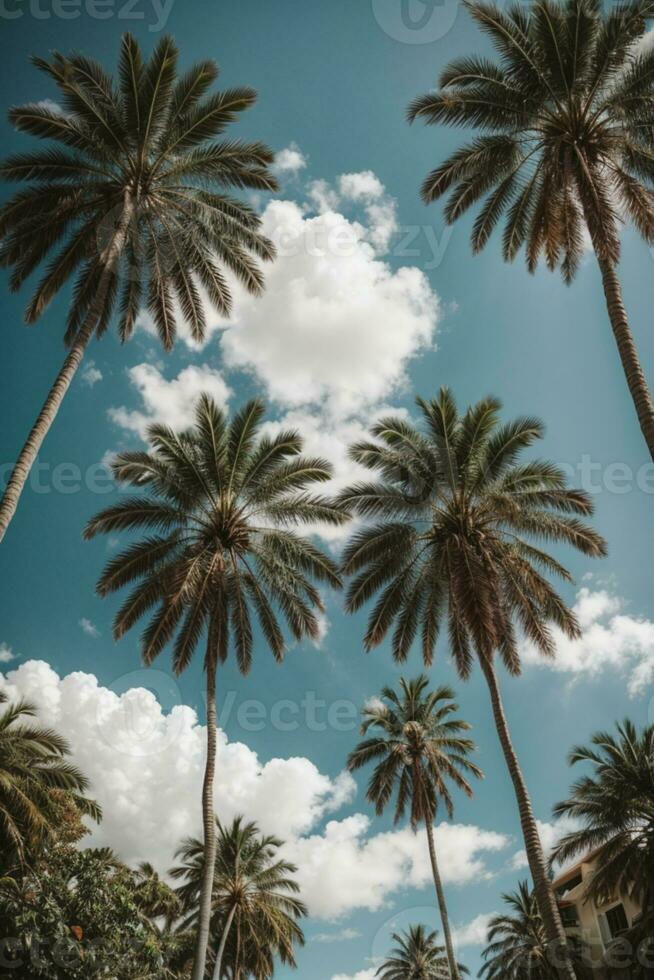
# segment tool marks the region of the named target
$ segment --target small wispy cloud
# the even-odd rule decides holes
[[[12,650],[6,643],[2,642],[0,645],[0,663],[5,664],[10,662],[16,659],[16,654],[14,654]]]
[[[95,639],[100,636],[100,632],[92,621],[85,617],[80,619],[78,624],[85,634]]]
[[[308,161],[306,156],[294,141],[289,146],[281,150],[275,155],[274,168],[278,173],[295,175],[301,170],[306,168]]]
[[[93,387],[97,383],[103,379],[103,373],[96,367],[95,362],[91,360],[86,365],[81,375],[82,382],[89,387]]]
[[[343,929],[331,932],[327,932],[319,933],[312,937],[314,942],[323,943],[331,943],[354,940],[362,935],[358,930],[350,928],[343,928]]]

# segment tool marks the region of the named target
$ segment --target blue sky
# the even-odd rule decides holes
[[[94,597],[94,583],[112,544],[81,542],[83,522],[113,496],[98,464],[113,450],[138,443],[146,419],[162,413],[183,422],[190,393],[207,384],[233,408],[256,391],[269,398],[271,419],[289,419],[305,427],[313,446],[332,454],[344,480],[342,449],[385,405],[410,412],[415,392],[427,397],[447,383],[462,405],[491,392],[503,398],[506,414],[533,413],[545,419],[548,433],[541,449],[595,493],[598,527],[609,541],[609,558],[594,564],[562,552],[578,581],[566,598],[578,602],[586,633],[580,645],[562,648],[559,671],[527,663],[520,680],[502,679],[511,725],[541,822],[571,783],[565,757],[570,746],[627,714],[639,725],[649,721],[654,655],[654,603],[651,586],[654,476],[631,409],[606,316],[598,272],[589,254],[572,289],[544,270],[531,277],[520,263],[503,265],[496,238],[480,257],[472,258],[468,238],[472,217],[446,230],[438,207],[424,208],[417,193],[422,178],[459,140],[461,134],[404,123],[408,101],[432,86],[447,59],[485,46],[458,4],[407,0],[409,20],[402,22],[396,0],[289,0],[210,3],[175,0],[169,10],[142,0],[132,5],[4,1],[2,89],[4,104],[56,97],[45,79],[29,65],[30,55],[77,48],[114,66],[121,32],[129,29],[150,49],[162,25],[177,38],[184,63],[209,56],[219,61],[224,85],[249,84],[260,92],[259,102],[238,127],[239,135],[263,139],[279,152],[281,193],[257,202],[272,230],[284,229],[288,247],[269,274],[269,291],[260,303],[241,302],[233,324],[218,324],[202,351],[181,343],[164,356],[145,327],[122,349],[112,335],[91,346],[86,368],[75,382],[42,451],[39,481],[30,485],[0,552],[0,658],[12,685],[39,700],[46,715],[61,724],[118,814],[102,833],[132,858],[140,834],[147,852],[164,862],[166,842],[198,828],[184,823],[195,803],[186,799],[197,781],[201,733],[183,704],[202,711],[200,666],[196,663],[176,682],[163,658],[152,675],[140,669],[136,634],[114,645],[110,626],[115,604]],[[384,952],[390,922],[437,921],[423,853],[402,829],[373,819],[363,795],[339,776],[356,735],[352,709],[399,675],[385,647],[366,657],[361,650],[362,617],[344,618],[337,597],[328,597],[326,633],[320,647],[296,647],[280,669],[260,642],[255,668],[244,682],[228,664],[219,680],[225,711],[225,812],[246,801],[261,823],[289,829],[294,856],[315,868],[306,880],[312,913],[298,975],[308,980],[367,979],[375,957]],[[430,676],[456,685],[463,715],[472,722],[485,778],[472,801],[457,800],[456,827],[441,831],[451,916],[459,931],[462,958],[476,973],[480,951],[471,922],[500,908],[500,895],[519,879],[519,827],[480,678],[463,685],[453,676],[444,642]],[[0,462],[12,462],[63,357],[62,337],[67,297],[61,296],[33,329],[21,325],[27,291],[12,297],[2,284],[4,351],[2,368]],[[646,372],[654,378],[654,336],[651,330],[652,254],[626,231],[620,270],[628,309]],[[130,756],[125,741],[138,730],[148,747],[142,756]],[[26,145],[4,122],[3,143],[8,152]],[[138,729],[137,708],[153,730]],[[417,652],[405,671],[421,670]],[[150,687],[149,699],[128,692]],[[264,708],[242,709],[253,698]]]

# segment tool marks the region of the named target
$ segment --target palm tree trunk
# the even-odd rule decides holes
[[[216,855],[216,837],[214,799],[214,783],[217,736],[216,687],[216,649],[213,642],[213,631],[210,627],[206,666],[207,682],[207,755],[203,786],[202,803],[204,838],[204,864],[200,895],[196,952],[192,975],[192,980],[204,980],[212,914],[212,897]]]
[[[434,882],[440,914],[451,980],[461,980],[454,951],[447,907],[436,855],[432,820],[428,818],[425,823]]]
[[[223,957],[227,941],[229,935],[236,911],[236,904],[231,909],[225,924],[222,935],[219,947],[217,951],[213,974],[213,980],[220,980],[221,976],[222,962]]]
[[[596,255],[601,273],[608,313],[627,384],[634,404],[642,433],[649,450],[650,456],[654,461],[654,402],[640,362],[637,348],[629,324],[623,300],[620,282],[614,265]]]
[[[481,656],[480,661],[489,688],[494,718],[500,742],[516,795],[525,847],[535,892],[536,899],[543,922],[549,946],[549,953],[559,977],[569,980],[575,980],[576,975],[573,968],[557,903],[551,885],[530,797],[512,741],[493,664],[488,658]]]
[[[20,453],[0,502],[0,542],[2,541],[16,510],[27,479],[45,438],[55,419],[64,397],[81,363],[87,346],[94,332],[105,302],[112,274],[120,257],[134,211],[133,203],[126,192],[119,222],[113,235],[100,257],[104,267],[97,291],[83,324],[73,344]]]

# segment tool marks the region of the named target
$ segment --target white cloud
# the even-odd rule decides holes
[[[120,680],[116,691],[101,686],[93,675],[77,671],[62,678],[45,662],[31,660],[0,678],[0,687],[12,697],[22,696],[36,703],[41,721],[61,732],[71,743],[74,760],[91,779],[92,791],[104,808],[104,820],[89,839],[93,844],[113,846],[126,861],[151,860],[159,869],[168,869],[181,838],[201,832],[200,799],[205,749],[205,730],[192,709],[181,702],[175,681],[162,670],[139,670]],[[323,831],[318,830],[322,820],[350,802],[356,785],[346,772],[334,778],[324,774],[306,757],[276,758],[264,762],[245,744],[230,741],[220,732],[217,764],[216,809],[226,821],[241,812],[268,831],[286,839],[285,856],[299,865],[298,879],[312,916],[332,920],[356,908],[378,909],[405,887],[432,887],[424,833],[415,835],[409,828],[371,835],[371,821],[363,813],[329,821]],[[489,876],[485,859],[509,845],[507,837],[472,826],[442,823],[436,830],[444,881],[450,884],[477,881]]]
[[[0,642],[0,663],[6,664],[14,660],[16,657],[11,648],[4,642]]]
[[[377,974],[375,969],[369,969],[360,971],[353,975],[339,974],[332,976],[331,980],[376,980]]]
[[[384,185],[371,170],[359,172],[344,174],[339,177],[339,188],[342,196],[355,201],[378,199],[384,195],[385,191]]]
[[[78,624],[84,633],[92,638],[98,638],[100,635],[98,628],[94,625],[92,621],[85,617],[80,619]]]
[[[580,824],[575,819],[565,816],[549,822],[537,820],[539,835],[545,855],[548,859],[552,851],[560,839],[578,828]],[[529,867],[526,850],[520,850],[512,856],[510,864],[511,870],[521,870]]]
[[[234,322],[223,331],[222,345],[227,366],[253,371],[276,403],[288,408],[318,404],[337,417],[349,417],[387,398],[406,382],[409,361],[433,344],[438,316],[438,301],[424,273],[414,266],[394,270],[377,256],[374,247],[365,239],[370,230],[334,211],[307,217],[298,205],[290,201],[272,201],[263,214],[263,230],[278,243],[280,257],[267,271],[265,294],[259,298],[242,297]]]
[[[288,852],[299,868],[298,877],[304,897],[315,915],[328,919],[336,919],[353,909],[376,910],[384,906],[392,893],[407,887],[422,888],[431,884],[431,873],[425,832],[415,833],[408,828],[370,835],[371,821],[363,814],[356,814],[339,821],[335,820],[328,823],[323,833],[297,839],[289,843]],[[439,850],[442,877],[446,884],[463,884],[490,876],[485,861],[487,856],[506,847],[509,841],[505,836],[470,825],[441,823],[436,830],[436,843]]]
[[[461,948],[485,945],[487,940],[487,936],[488,926],[495,913],[483,913],[478,915],[469,922],[454,928],[453,933],[453,940],[456,947]]]
[[[338,942],[349,941],[359,938],[361,934],[358,930],[351,928],[344,928],[336,931],[319,933],[310,937],[312,942],[326,943],[329,944]]]
[[[555,659],[543,658],[529,641],[523,641],[523,655],[525,662],[539,665],[571,676],[573,680],[585,676],[596,677],[608,670],[614,670],[627,677],[627,691],[632,698],[641,695],[654,678],[654,622],[643,617],[627,615],[627,601],[608,588],[594,588],[586,586],[578,591],[574,608],[582,629],[582,637],[571,641],[560,630],[553,629],[556,645]]]
[[[301,170],[306,168],[308,162],[306,156],[294,141],[289,146],[281,150],[275,155],[274,168],[278,173],[295,175]]]
[[[89,387],[93,387],[97,383],[103,379],[103,374],[96,366],[94,361],[91,360],[86,363],[81,375],[82,382]]]
[[[155,421],[179,429],[187,427],[193,422],[194,407],[200,394],[205,392],[212,396],[220,408],[225,408],[231,392],[220,372],[210,368],[207,364],[187,366],[171,381],[166,380],[158,368],[148,363],[141,363],[129,369],[128,374],[143,403],[143,410],[129,410],[123,406],[109,409],[109,416],[113,422],[125,429],[137,432],[145,440],[149,424]]]

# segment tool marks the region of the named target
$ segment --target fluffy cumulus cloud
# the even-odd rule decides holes
[[[220,373],[206,364],[186,366],[174,379],[167,380],[156,366],[141,362],[128,370],[129,378],[142,403],[142,409],[129,411],[125,406],[110,408],[109,413],[111,420],[124,429],[136,432],[141,438],[145,438],[148,426],[153,422],[159,422],[177,429],[186,427],[192,423],[194,407],[199,394],[203,392],[210,394],[221,408],[225,408],[231,391]]]
[[[556,657],[551,660],[542,658],[530,642],[523,643],[523,655],[526,662],[536,664],[568,675],[574,680],[585,676],[596,677],[610,669],[626,677],[628,691],[631,697],[642,695],[654,678],[654,622],[630,613],[627,602],[611,588],[594,587],[590,584],[579,589],[574,606],[582,631],[581,638],[572,641],[555,629]]]
[[[463,948],[473,946],[483,946],[486,942],[489,922],[493,917],[495,913],[483,913],[478,915],[469,922],[454,928],[453,933],[453,939],[454,943],[457,948]]]
[[[423,888],[431,882],[431,874],[425,833],[415,833],[409,828],[383,833],[371,834],[371,821],[364,814],[355,814],[347,818],[328,822],[323,833],[298,838],[289,845],[290,856],[300,869],[298,876],[304,896],[314,914],[327,919],[335,919],[353,909],[377,910],[385,905],[390,894],[406,887]],[[505,836],[473,826],[443,823],[436,828],[436,838],[441,858],[441,872],[445,883],[464,884],[489,876],[485,861],[488,855],[504,849],[509,842]]]
[[[537,821],[538,829],[544,852],[548,856],[561,838],[577,829],[580,823],[569,817],[562,817],[551,822]],[[512,870],[520,870],[528,868],[527,854],[525,850],[520,850],[513,855],[510,865]]]
[[[280,257],[267,271],[265,294],[257,299],[242,297],[234,322],[223,333],[222,346],[227,365],[253,371],[275,402],[286,407],[322,404],[332,415],[347,416],[386,398],[406,380],[406,369],[411,359],[433,343],[438,313],[437,300],[422,270],[412,266],[395,270],[378,257],[368,238],[373,230],[333,210],[318,215],[308,214],[293,201],[272,201],[263,214],[264,231],[277,242]]]
[[[103,807],[105,817],[90,839],[94,844],[113,846],[126,861],[149,860],[161,869],[169,868],[175,848],[184,836],[201,833],[199,806],[205,749],[205,731],[192,708],[181,703],[174,680],[160,670],[136,671],[113,690],[100,685],[93,675],[77,671],[61,678],[46,662],[31,660],[0,677],[0,688],[11,697],[24,697],[36,704],[40,721],[59,730],[70,742],[74,760],[91,779],[93,793]],[[356,786],[349,775],[326,776],[307,757],[275,758],[265,761],[243,743],[229,742],[222,732],[219,737],[216,796],[217,811],[224,820],[243,812],[267,831],[286,839],[286,857],[299,865],[298,879],[312,915],[332,921],[354,909],[378,909],[404,888],[430,885],[428,856],[424,836],[407,829],[375,834],[368,818],[361,813],[336,819],[335,812],[350,802]],[[508,846],[509,840],[502,835],[473,826],[442,823],[435,832],[442,856],[442,876],[449,885],[477,881],[489,875],[487,859]]]
[[[280,175],[294,175],[306,168],[308,162],[306,156],[294,141],[289,146],[281,150],[275,155],[274,168]]]

